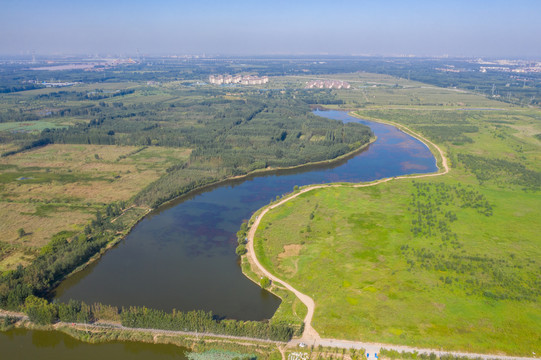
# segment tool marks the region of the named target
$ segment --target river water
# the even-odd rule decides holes
[[[391,126],[357,119],[339,111],[314,111],[316,115],[344,121],[358,121],[371,127],[378,139],[359,154],[330,165],[315,166],[251,177],[233,181],[190,194],[164,206],[149,215],[117,246],[109,251],[97,262],[63,282],[55,291],[55,297],[62,302],[72,298],[91,303],[96,301],[119,306],[140,305],[167,310],[174,308],[185,311],[196,309],[210,310],[223,317],[247,320],[259,320],[271,317],[281,302],[277,297],[261,289],[242,274],[235,251],[237,231],[241,222],[278,195],[291,191],[295,185],[335,182],[360,182],[407,174],[433,172],[437,170],[435,159],[424,144]],[[114,342],[102,344],[86,344],[61,333],[15,329],[7,332],[0,332],[0,359],[101,359],[185,359],[185,349],[174,346],[126,342]]]
[[[187,349],[173,345],[162,345],[132,342],[112,342],[97,344],[90,344],[82,342],[62,333],[55,331],[33,331],[22,329],[15,329],[5,332],[0,332],[0,359],[11,360],[28,360],[32,359],[39,360],[97,360],[144,360],[148,359],[159,360],[172,359],[183,360],[188,359],[185,355]]]
[[[242,274],[235,251],[236,243],[236,233],[242,221],[250,218],[252,213],[268,203],[277,196],[291,191],[295,185],[335,182],[360,182],[407,174],[433,172],[437,170],[435,158],[423,143],[391,126],[357,119],[342,111],[316,111],[317,115],[346,122],[357,121],[369,126],[379,139],[359,154],[331,165],[316,166],[255,176],[223,184],[190,194],[156,210],[139,223],[126,238],[92,265],[64,281],[56,290],[54,296],[62,302],[72,298],[90,303],[97,302],[119,306],[142,305],[169,311],[174,308],[183,311],[198,309],[210,311],[219,316],[243,320],[258,320],[271,318],[280,303],[279,298],[261,289]]]

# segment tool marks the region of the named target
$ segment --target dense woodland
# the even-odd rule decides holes
[[[36,147],[51,144],[79,144],[178,147],[193,149],[188,162],[176,164],[168,169],[168,173],[137,196],[136,203],[155,206],[195,188],[230,176],[241,175],[257,169],[292,166],[334,158],[352,151],[367,143],[372,135],[369,129],[363,125],[326,119],[313,115],[308,103],[301,99],[295,99],[287,92],[278,91],[205,89],[176,90],[160,94],[158,100],[146,100],[145,92],[155,90],[142,88],[136,92],[131,90],[109,93],[110,101],[77,101],[83,98],[81,92],[67,91],[52,92],[47,95],[37,95],[31,100],[39,104],[46,104],[50,102],[56,106],[56,110],[48,111],[45,117],[87,117],[90,121],[80,121],[70,127],[45,128],[40,134],[24,132],[4,132],[0,135],[6,141],[17,143],[18,147],[1,155],[7,156]],[[333,96],[327,91],[314,91],[309,100],[322,99],[333,101]],[[121,101],[126,95],[132,95],[128,104]],[[27,112],[22,112],[21,119],[28,120]],[[8,118],[13,111],[6,111],[3,116]],[[181,186],[178,181],[180,177],[186,179]]]

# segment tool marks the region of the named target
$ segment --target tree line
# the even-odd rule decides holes
[[[131,307],[119,309],[112,306],[110,310],[117,313],[123,326],[131,328],[146,328],[179,331],[221,334],[235,336],[268,339],[279,341],[289,341],[296,333],[295,328],[284,322],[262,321],[243,321],[228,319],[221,319],[215,316],[210,312],[199,310],[184,312],[174,310],[170,313],[159,310],[142,307]],[[100,319],[100,314],[97,310],[101,309],[103,305],[97,304],[90,306],[83,302],[71,300],[67,303],[52,303],[43,298],[31,295],[25,299],[24,303],[20,308],[29,318],[32,322],[42,325],[52,324],[58,321],[69,323],[92,323],[98,320],[110,320],[106,318]],[[302,332],[302,327],[297,330]]]
[[[109,204],[104,215],[98,210],[95,217],[85,228],[83,233],[78,233],[67,231],[63,231],[53,236],[50,242],[40,250],[40,253],[32,263],[24,268],[19,265],[15,270],[4,272],[0,277],[0,307],[12,310],[18,310],[29,296],[47,297],[50,291],[66,276],[106,246],[109,242],[115,238],[117,231],[121,229],[119,224],[111,223],[112,219],[120,214],[124,204]]]
[[[295,333],[294,329],[286,323],[269,321],[242,321],[227,319],[219,319],[211,313],[200,310],[185,312],[175,311],[174,309],[172,313],[167,313],[161,310],[151,309],[144,307],[130,307],[128,308],[123,308],[120,314],[123,326],[135,328],[151,328],[178,331],[193,331],[205,333],[223,334],[235,336],[251,337],[281,341],[289,341]]]

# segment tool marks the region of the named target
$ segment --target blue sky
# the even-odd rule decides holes
[[[152,1],[132,0],[94,0],[90,1],[66,0],[0,0],[0,54],[24,54],[34,50],[39,54],[69,53],[74,54],[135,54],[138,48],[142,54],[209,54],[248,55],[271,54],[309,54],[430,55],[516,57],[541,57],[541,0],[490,1],[386,0],[271,1],[261,0],[156,0]]]

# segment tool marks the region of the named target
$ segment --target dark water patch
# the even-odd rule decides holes
[[[19,360],[38,359],[71,360],[75,359],[80,360],[119,360],[174,359],[188,359],[185,355],[187,349],[172,345],[137,343],[139,342],[113,342],[94,344],[84,343],[58,331],[32,331],[21,329],[14,329],[6,332],[0,332],[0,339],[1,359]]]
[[[354,155],[331,164],[321,164],[296,169],[282,170],[229,181],[194,192],[169,203],[153,212],[137,225],[125,239],[93,265],[63,282],[56,290],[55,297],[63,302],[73,298],[89,303],[98,302],[119,306],[140,305],[169,311],[174,308],[184,311],[199,309],[209,311],[221,316],[243,320],[258,320],[271,318],[280,303],[279,298],[261,289],[242,274],[235,251],[236,243],[236,233],[242,221],[248,219],[252,213],[280,195],[292,191],[293,187],[317,183],[370,181],[382,178],[415,173],[433,172],[437,170],[436,162],[426,145],[392,126],[353,118],[342,111],[325,111],[315,110],[314,114],[347,122],[356,121],[369,126],[378,138],[376,142]]]

